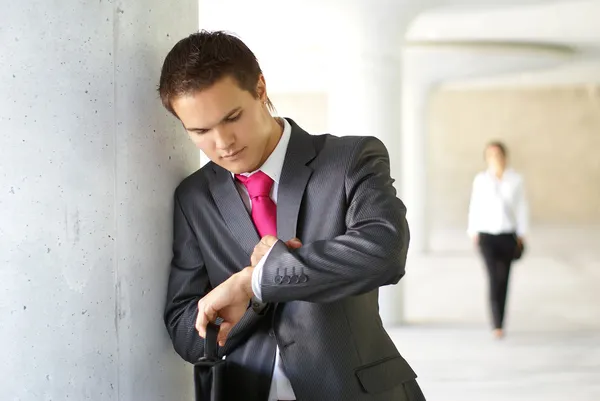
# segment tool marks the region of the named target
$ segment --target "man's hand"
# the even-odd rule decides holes
[[[252,266],[245,269],[233,275],[227,280],[214,289],[198,302],[198,314],[196,322],[196,328],[200,336],[205,338],[206,334],[206,327],[209,322],[213,322],[219,317],[223,319],[220,328],[218,339],[220,346],[224,345],[227,337],[232,328],[239,322],[247,310],[250,300],[254,295],[252,289],[252,274],[254,267],[278,240],[275,236],[265,236],[255,248],[251,260]],[[295,238],[286,242],[287,246],[292,249],[296,249],[303,246],[299,239]]]
[[[259,243],[255,247],[252,255],[251,256],[251,264],[254,268],[278,240],[275,236],[268,235],[263,237]],[[291,249],[296,249],[301,247],[302,245],[301,241],[297,238],[294,238],[286,242],[286,245]]]
[[[243,270],[233,275],[227,280],[214,289],[198,302],[198,314],[195,326],[200,336],[205,338],[206,334],[206,327],[209,322],[214,322],[218,316],[223,319],[220,328],[218,339],[219,345],[223,346],[230,331],[241,319],[248,308],[249,302],[253,295],[251,284],[253,267],[248,267]]]

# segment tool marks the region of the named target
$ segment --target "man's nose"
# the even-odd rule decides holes
[[[215,129],[215,144],[217,148],[221,150],[225,150],[230,149],[234,145],[235,141],[235,136],[231,130],[225,127],[219,127]]]

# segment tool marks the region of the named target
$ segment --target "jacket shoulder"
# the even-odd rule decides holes
[[[209,175],[214,174],[214,162],[208,162],[208,163],[182,180],[176,188],[175,191],[175,195],[181,202],[192,194],[196,195],[208,188]]]
[[[377,151],[381,151],[387,154],[387,149],[381,140],[372,136],[337,136],[328,134],[314,136],[316,147],[320,154],[323,150],[326,154],[334,153],[345,156],[343,157],[348,160],[365,150],[372,149]]]

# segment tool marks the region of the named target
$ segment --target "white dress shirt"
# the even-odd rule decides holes
[[[528,230],[529,216],[523,180],[519,173],[507,168],[500,179],[490,170],[479,173],[474,179],[468,217],[468,235],[473,236],[479,233],[500,234],[516,232],[518,236],[524,236]]]
[[[274,182],[270,195],[271,199],[277,204],[277,192],[287,149],[291,135],[291,124],[286,120],[282,118],[284,126],[283,134],[274,150],[259,170],[269,176]],[[277,346],[275,363],[268,401],[287,400],[295,400],[296,398],[289,380],[284,373],[278,347]],[[261,290],[262,270],[265,261],[270,252],[270,249],[257,265],[254,270],[252,278],[252,287],[255,297],[262,301]],[[247,190],[245,186],[235,179],[238,191],[248,211],[251,212],[251,201]],[[256,172],[256,171],[242,175],[250,176]]]

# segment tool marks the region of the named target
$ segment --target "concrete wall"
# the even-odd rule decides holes
[[[431,99],[428,124],[429,208],[433,227],[457,227],[465,225],[471,184],[474,174],[485,167],[481,152],[486,142],[495,138],[505,141],[508,145],[513,166],[525,175],[533,222],[540,224],[600,224],[600,159],[597,154],[600,147],[600,93],[597,87],[571,86],[567,87],[554,87],[465,90],[440,90]]]
[[[197,29],[197,3],[193,0],[172,3],[150,0],[124,1],[24,1],[2,3],[0,34],[2,38],[0,93],[0,308],[0,400],[38,401],[43,400],[146,401],[191,399],[191,371],[173,352],[161,319],[171,244],[172,191],[177,183],[198,165],[197,155],[176,122],[163,111],[155,91],[162,60],[176,40]]]

